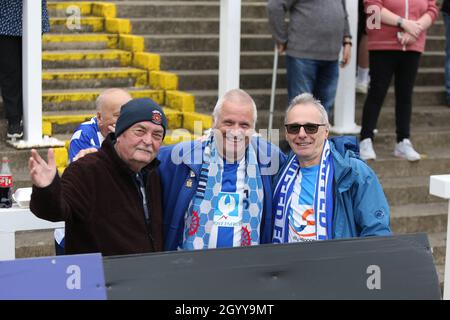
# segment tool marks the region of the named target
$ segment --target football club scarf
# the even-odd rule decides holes
[[[331,153],[330,143],[326,139],[321,157],[319,170],[316,183],[313,208],[314,210],[316,225],[316,240],[326,240],[332,238],[331,231],[332,227],[333,197],[333,182],[334,172],[333,161]],[[281,174],[275,189],[273,199],[273,207],[275,211],[275,219],[272,243],[287,243],[289,234],[288,229],[288,218],[287,216],[291,206],[292,193],[297,175],[299,175],[299,182],[301,186],[301,176],[300,165],[296,156],[293,156]]]
[[[222,187],[222,177],[224,170],[224,161],[218,153],[212,134],[208,139],[204,150],[202,166],[196,193],[190,204],[186,213],[183,248],[188,250],[199,249],[207,249],[209,246],[209,241],[213,224],[215,212],[219,206],[219,193]],[[264,191],[259,167],[257,160],[256,152],[250,143],[246,151],[244,165],[245,165],[244,192],[244,197],[242,203],[242,211],[241,246],[257,245],[260,241],[260,229],[263,207],[263,201]]]

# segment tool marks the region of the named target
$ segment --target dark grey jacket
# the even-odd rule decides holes
[[[348,16],[345,5],[345,0],[269,0],[267,8],[269,19],[269,24],[275,41],[279,43],[287,43],[287,54],[297,58],[332,61],[337,60],[343,43],[343,38],[350,35]],[[285,22],[286,13],[289,13],[289,23]]]

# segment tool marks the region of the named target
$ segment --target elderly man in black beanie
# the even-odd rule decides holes
[[[156,158],[167,129],[167,120],[162,108],[150,99],[142,98],[131,100],[122,106],[116,125],[115,133],[108,135],[98,152],[89,154],[69,165],[60,179],[57,174],[53,149],[48,149],[48,163],[33,149],[28,163],[33,186],[30,207],[32,212],[40,218],[52,221],[65,221],[66,227],[65,252],[69,254],[100,252],[103,256],[161,251],[163,247],[162,226],[162,213],[160,179],[156,169],[159,163]]]

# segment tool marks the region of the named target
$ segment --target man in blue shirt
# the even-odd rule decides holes
[[[95,103],[97,113],[95,117],[81,124],[75,131],[71,139],[69,150],[69,158],[70,162],[74,161],[89,153],[94,152],[99,149],[103,141],[110,132],[114,132],[115,124],[119,115],[121,106],[132,99],[132,98],[128,92],[119,88],[112,88],[104,91],[98,96]]]
[[[272,229],[272,178],[277,172],[285,157],[276,146],[254,135],[257,112],[253,99],[243,90],[236,89],[228,92],[218,100],[213,112],[214,124],[210,135],[203,141],[190,141],[167,147],[161,149],[158,157],[161,163],[159,167],[163,192],[163,201],[165,244],[165,250],[187,250],[247,246],[270,242],[270,236]]]
[[[356,137],[339,137],[328,139],[329,125],[326,109],[311,94],[306,93],[295,97],[286,111],[285,122],[285,130],[286,138],[292,150],[284,166],[277,175],[272,206],[275,218],[273,236],[273,243],[302,242],[342,238],[390,235],[389,216],[389,207],[381,186],[375,174],[369,166],[359,158]]]
[[[120,113],[121,106],[133,99],[128,92],[119,88],[107,89],[100,93],[96,100],[96,106],[97,116],[83,123],[77,128],[72,137],[69,148],[69,161],[72,162],[84,156],[89,153],[95,152],[100,148],[103,141],[110,132],[114,132],[116,122]],[[64,242],[65,232],[64,228],[59,228],[54,231],[56,254],[64,254]]]

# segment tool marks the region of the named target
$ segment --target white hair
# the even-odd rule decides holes
[[[286,124],[288,114],[292,109],[298,105],[305,105],[307,104],[312,105],[320,112],[322,124],[326,124],[326,127],[329,128],[330,126],[327,112],[326,110],[319,100],[315,99],[312,94],[308,93],[303,93],[298,95],[291,101],[291,102],[288,107],[285,114],[285,122]]]
[[[253,127],[257,126],[256,125],[257,117],[257,110],[256,105],[253,99],[248,93],[241,89],[232,89],[224,94],[217,102],[215,106],[212,114],[214,121],[214,128],[217,120],[221,112],[223,105],[225,101],[231,102],[242,105],[251,105],[252,109],[253,117]]]

